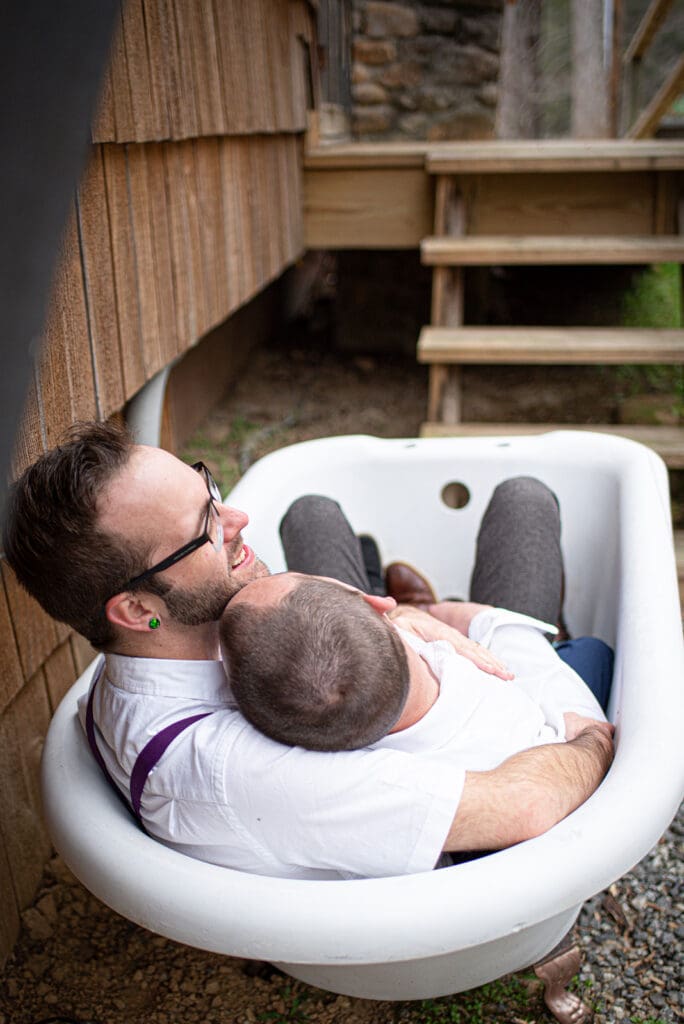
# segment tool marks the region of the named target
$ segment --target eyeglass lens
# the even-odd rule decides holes
[[[203,464],[199,464],[197,467],[204,475],[211,500],[206,530],[215,551],[219,553],[223,545],[224,536],[222,523],[214,502],[222,503],[222,498],[221,493],[217,484],[208,468]]]

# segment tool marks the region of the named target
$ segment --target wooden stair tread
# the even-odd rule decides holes
[[[433,423],[428,422],[421,425],[420,437],[442,437],[459,436],[463,437],[533,435],[559,430],[568,431],[590,431],[620,436],[636,441],[654,450],[664,461],[670,469],[684,469],[684,427],[627,425],[583,424],[551,424],[464,422],[455,424]],[[682,541],[683,546],[682,555],[684,560],[684,535]]]
[[[321,143],[306,150],[304,157],[304,165],[307,170],[371,169],[384,168],[424,168],[426,154],[431,145],[424,141],[410,141]]]
[[[533,364],[684,363],[684,329],[544,327],[427,327],[422,328],[418,342],[417,357],[421,363]]]
[[[546,264],[562,265],[601,264],[646,264],[664,262],[684,262],[684,236],[490,236],[428,237],[421,242],[421,263],[431,266],[475,265],[523,265]]]
[[[681,170],[684,153],[684,142],[677,140],[508,140],[448,143],[431,146],[427,151],[425,161],[427,172],[434,174],[496,173],[526,173],[539,171],[575,173],[601,171]]]
[[[511,141],[493,140],[438,143],[422,141],[342,142],[324,142],[308,148],[304,156],[305,169],[370,169],[382,167],[405,167],[424,168],[431,174],[474,173],[525,173],[533,171],[567,172],[680,170],[684,164],[684,142],[679,140],[521,140]]]

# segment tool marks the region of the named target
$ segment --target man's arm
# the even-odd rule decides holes
[[[462,796],[453,822],[443,847],[446,852],[502,849],[544,833],[583,803],[596,789],[604,777],[613,759],[612,725],[587,720],[587,725],[568,743],[541,746],[515,754],[493,770],[482,772],[467,772]]]

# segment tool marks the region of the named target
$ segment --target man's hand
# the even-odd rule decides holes
[[[600,721],[579,715],[572,712],[564,713],[566,740],[568,742],[573,740],[586,730],[592,728],[598,728],[602,730],[612,743],[612,739],[614,734],[614,727],[611,723]]]
[[[389,618],[398,626],[426,641],[446,640],[452,645],[456,652],[469,660],[482,670],[505,680],[511,680],[515,676],[487,648],[468,638],[463,632],[435,616],[412,606],[402,605],[387,613]],[[470,609],[468,623],[477,612],[471,609],[483,610],[487,606],[464,603]],[[452,602],[441,602],[431,608],[439,608]],[[459,620],[465,623],[468,612]]]
[[[498,850],[543,834],[582,804],[598,787],[612,763],[614,752],[612,734],[614,729],[610,724],[573,716],[585,725],[570,742],[540,746],[513,755],[496,768],[485,772],[467,772],[462,797],[443,848],[448,851]]]

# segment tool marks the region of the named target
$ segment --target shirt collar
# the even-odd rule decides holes
[[[108,653],[106,657],[106,675],[109,682],[126,692],[157,696],[206,699],[223,701],[232,699],[232,695],[222,662],[217,660],[188,660],[140,658]]]

